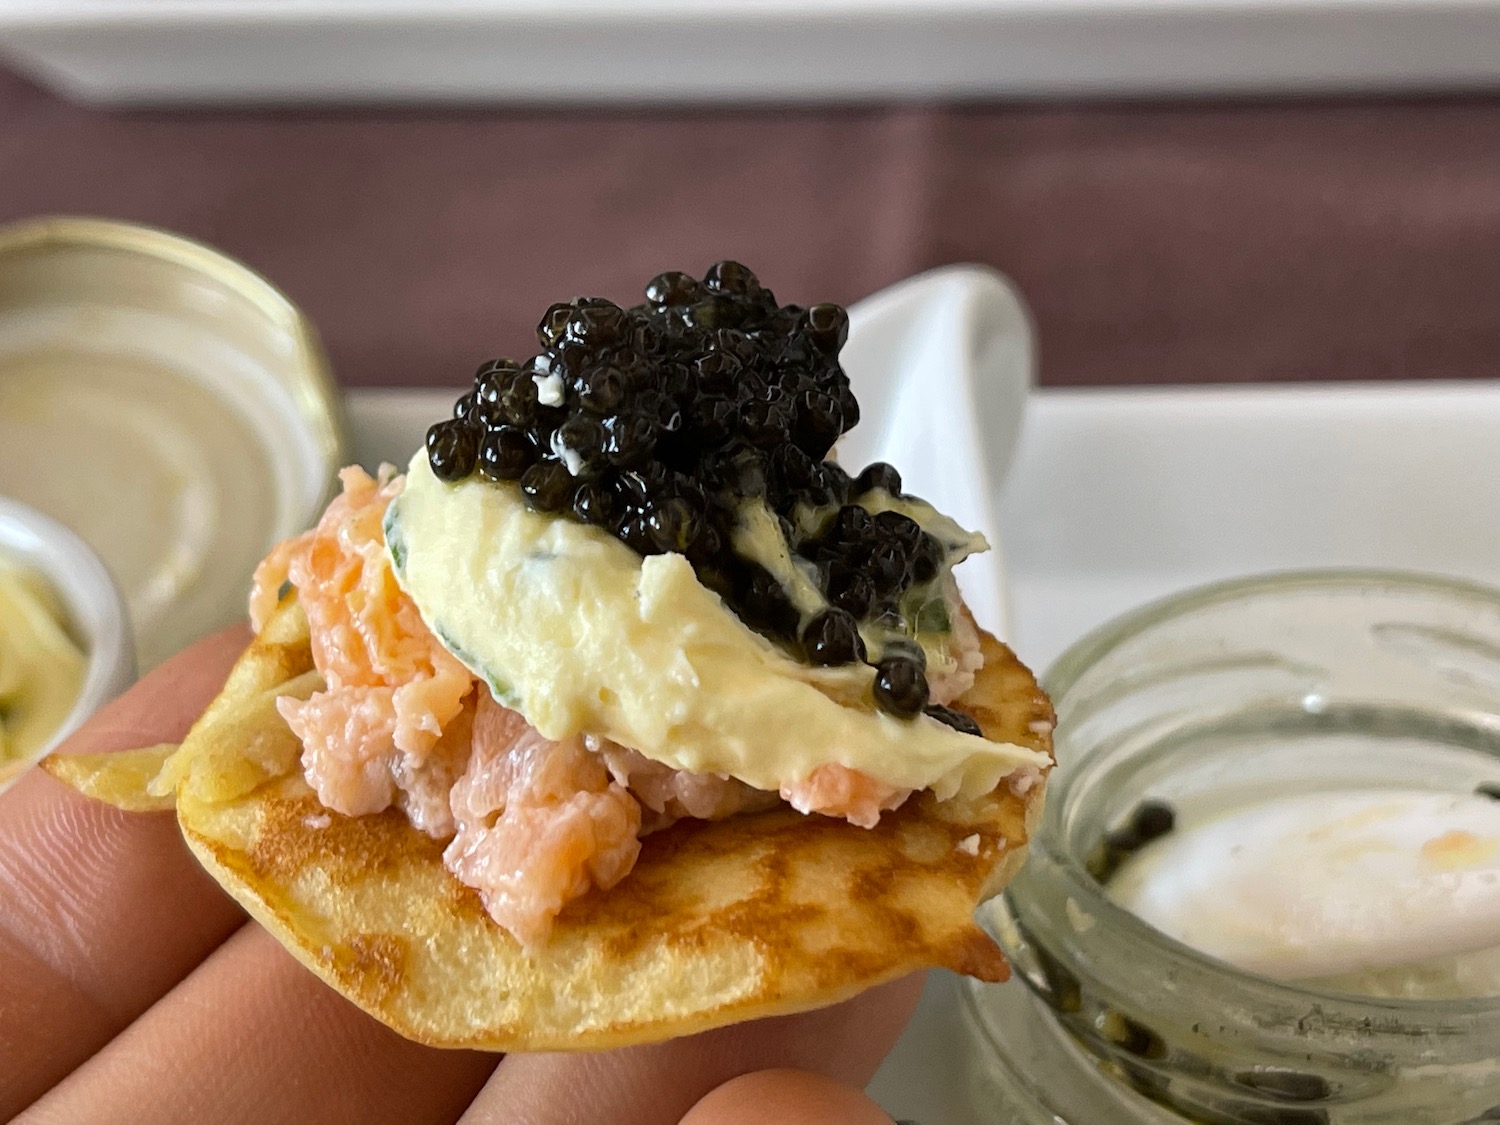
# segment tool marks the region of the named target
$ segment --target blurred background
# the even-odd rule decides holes
[[[1282,4],[1028,0],[819,0],[794,7],[771,0],[738,0],[692,15],[647,1],[363,3],[4,0],[0,5],[0,222],[54,212],[142,220],[204,240],[262,270],[314,319],[345,385],[450,385],[467,379],[478,355],[529,352],[535,318],[550,301],[589,291],[630,302],[645,278],[670,265],[697,272],[726,255],[747,261],[786,300],[852,300],[924,267],[961,260],[996,265],[1018,281],[1040,326],[1042,382],[1069,384],[1488,378],[1500,364],[1500,4],[1385,0]]]

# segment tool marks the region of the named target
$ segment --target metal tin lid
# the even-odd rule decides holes
[[[243,617],[251,570],[272,544],[308,526],[328,499],[345,447],[341,416],[325,357],[306,318],[270,284],[249,269],[195,242],[148,228],[98,219],[51,218],[0,229],[0,492],[49,514],[77,532],[109,565],[129,607],[142,669],[149,668],[200,634]]]

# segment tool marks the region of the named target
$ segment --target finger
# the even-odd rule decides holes
[[[750,1072],[783,1067],[804,1068],[862,1088],[871,1077],[907,1022],[920,994],[923,980],[920,973],[869,991],[845,1003],[807,1013],[750,1022],[668,1042],[598,1054],[540,1054],[508,1056],[463,1119],[464,1125],[562,1125],[606,1121],[613,1125],[676,1125],[698,1100],[723,1083]]]
[[[857,1089],[823,1075],[800,1070],[781,1069],[748,1074],[723,1084],[701,1099],[682,1120],[681,1125],[892,1125],[892,1119],[871,1099]]]
[[[268,1125],[313,1122],[326,1125],[452,1125],[496,1065],[496,1055],[432,1049],[405,1040],[350,1004],[297,963],[264,929],[248,924],[127,1030],[23,1115],[15,1125],[135,1125],[148,1105],[152,1125]]]
[[[241,923],[243,915],[189,856],[172,814],[127,814],[75,794],[39,770],[32,770],[0,799],[0,1002],[0,1118],[9,1118],[69,1072],[187,974]],[[63,747],[70,752],[99,752],[180,739],[219,688],[248,636],[242,627],[214,635],[159,668],[81,728]]]

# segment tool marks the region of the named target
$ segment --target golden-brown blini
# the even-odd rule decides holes
[[[206,869],[305,965],[364,1010],[413,1040],[432,1045],[507,1050],[604,1049],[674,1037],[737,1021],[823,1006],[921,967],[939,966],[990,981],[1007,977],[1007,962],[972,918],[976,903],[998,891],[1017,869],[1040,814],[1045,784],[1002,785],[978,800],[942,802],[920,793],[869,829],[784,808],[711,822],[687,819],[645,838],[634,871],[610,891],[593,890],[564,908],[546,945],[528,953],[442,865],[442,845],[414,829],[399,811],[349,819],[324,809],[300,775],[300,745],[274,707],[277,696],[318,691],[304,614],[290,596],[238,661],[223,690],[178,748],[47,761],[50,773],[90,796],[135,809],[175,807],[185,839]],[[979,722],[987,738],[1050,753],[1052,709],[1032,676],[1007,647],[985,634],[983,666],[972,689],[955,704]]]

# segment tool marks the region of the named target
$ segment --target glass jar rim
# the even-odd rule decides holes
[[[1082,859],[1057,843],[1061,815],[1073,776],[1066,772],[1049,782],[1048,808],[1039,831],[1030,844],[1030,860],[1006,895],[1025,890],[1028,871],[1047,870],[1046,878],[1067,894],[1105,932],[1140,955],[1143,972],[1150,963],[1178,968],[1195,977],[1213,976],[1222,988],[1253,993],[1267,1001],[1288,1005],[1313,1001],[1337,1012],[1342,1022],[1367,1021],[1375,1027],[1394,1017],[1405,1022],[1428,1015],[1440,1020],[1479,1021],[1500,1036],[1500,996],[1454,999],[1419,999],[1370,997],[1309,987],[1242,970],[1166,935],[1112,900],[1086,868]],[[1215,605],[1257,594],[1375,586],[1450,595],[1490,602],[1500,611],[1500,589],[1461,578],[1405,570],[1349,567],[1274,571],[1205,584],[1158,599],[1107,622],[1070,645],[1042,678],[1043,686],[1054,701],[1060,700],[1092,667],[1118,647],[1155,626]]]

